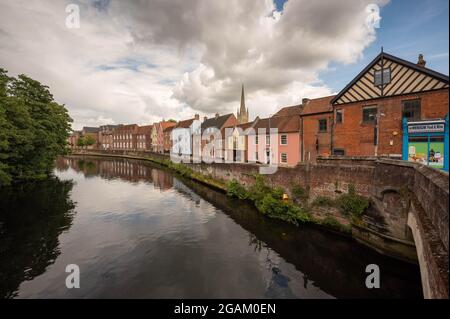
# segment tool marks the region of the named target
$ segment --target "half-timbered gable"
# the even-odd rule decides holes
[[[376,57],[370,64],[333,99],[332,104],[337,105],[365,101],[387,97],[423,92],[448,88],[448,76],[442,74],[422,66],[399,58],[383,52]]]

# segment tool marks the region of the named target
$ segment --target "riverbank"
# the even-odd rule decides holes
[[[194,180],[202,184],[229,195],[239,200],[251,201],[258,211],[270,218],[280,219],[297,225],[308,224],[318,228],[352,238],[378,252],[394,258],[413,263],[417,263],[417,257],[414,244],[406,240],[402,240],[380,233],[377,229],[369,228],[365,221],[365,213],[368,207],[369,199],[356,193],[356,185],[348,184],[349,192],[338,192],[334,198],[321,194],[312,199],[310,197],[311,190],[296,184],[286,189],[281,189],[269,182],[269,186],[264,182],[258,186],[254,187],[254,183],[249,183],[248,179],[257,180],[258,174],[246,174],[246,182],[241,183],[231,176],[219,178],[214,171],[206,174],[192,164],[178,164],[171,162],[167,155],[151,153],[136,154],[136,153],[119,154],[88,151],[90,152],[76,152],[71,155],[84,156],[91,156],[124,158],[147,161],[167,168],[186,178]],[[347,198],[344,204],[353,213],[342,213],[340,209],[342,202],[341,198]],[[287,191],[290,200],[284,202],[281,197]],[[361,184],[358,188],[361,194]]]

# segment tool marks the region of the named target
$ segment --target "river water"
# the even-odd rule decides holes
[[[351,239],[309,226],[298,227],[264,217],[253,208],[251,204],[230,199],[226,195],[177,176],[165,169],[146,162],[123,159],[69,157],[58,159],[54,178],[42,182],[0,190],[0,298],[422,298],[420,274],[417,266],[385,257]],[[368,289],[365,284],[366,276],[365,269],[368,264],[377,264],[381,272],[381,289]],[[80,289],[66,289],[66,267],[71,264],[79,265],[80,273]]]

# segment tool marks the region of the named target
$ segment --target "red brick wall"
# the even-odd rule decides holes
[[[373,156],[375,151],[374,140],[374,132],[375,124],[366,124],[362,123],[362,108],[365,106],[377,105],[379,114],[380,112],[386,115],[379,120],[379,138],[378,155],[383,155],[396,154],[401,155],[402,151],[402,101],[416,99],[421,99],[421,116],[422,120],[429,119],[444,118],[448,111],[448,89],[440,90],[374,100],[372,101],[360,102],[337,106],[336,109],[343,109],[343,123],[339,124],[335,124],[333,136],[333,140],[334,148],[345,149],[345,155],[350,156]]]
[[[303,161],[310,161],[315,162],[318,155],[326,156],[330,155],[331,129],[332,128],[331,124],[333,113],[328,113],[316,115],[303,116],[303,128],[302,132],[303,134],[302,138],[303,144]],[[327,119],[327,132],[319,132],[319,119]],[[318,151],[316,144],[318,141]]]

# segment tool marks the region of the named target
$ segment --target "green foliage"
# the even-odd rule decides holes
[[[227,194],[228,196],[237,198],[242,200],[247,199],[249,195],[248,194],[244,186],[240,184],[237,180],[234,179],[227,183]]]
[[[312,203],[313,206],[319,206],[332,207],[336,206],[336,202],[332,199],[324,196],[317,196]]]
[[[257,201],[255,204],[258,210],[264,214],[270,217],[279,219],[298,225],[298,224],[310,221],[309,214],[303,211],[298,207],[289,202],[278,199],[273,196],[274,194],[269,193],[264,196],[262,200]]]
[[[24,75],[20,75],[16,78],[8,77],[6,70],[0,69],[0,186],[9,184],[14,181],[43,178],[52,170],[55,158],[60,154],[66,153],[67,140],[71,131],[70,124],[71,120],[65,107],[56,103],[48,88],[40,83]]]
[[[90,135],[87,135],[84,139],[84,144],[87,146],[91,146],[95,144],[96,144],[96,142],[95,138]]]
[[[85,145],[85,141],[84,137],[80,137],[77,139],[76,146],[80,147],[84,147],[86,144]]]
[[[291,189],[293,198],[298,201],[303,202],[307,201],[307,200],[309,196],[308,191],[299,185],[293,185]]]
[[[337,202],[340,208],[344,214],[354,217],[360,217],[369,206],[369,200],[361,196],[354,194],[349,193],[341,195],[338,199]]]

